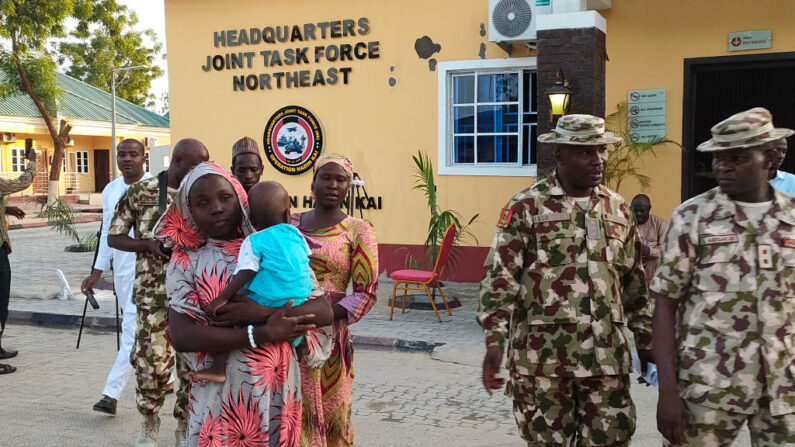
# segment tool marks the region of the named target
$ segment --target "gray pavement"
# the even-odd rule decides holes
[[[434,361],[427,354],[358,349],[355,355],[356,379],[353,392],[354,405],[353,414],[357,446],[375,447],[422,446],[453,446],[472,447],[494,446],[517,447],[527,445],[518,437],[509,399],[499,392],[489,397],[480,386],[479,367]],[[8,361],[19,368],[16,373],[0,376],[3,403],[0,407],[0,418],[3,422],[2,446],[132,446],[139,420],[134,404],[133,383],[129,384],[119,402],[119,411],[117,417],[108,417],[92,411],[91,406],[100,396],[106,374],[115,356],[115,343],[112,335],[106,332],[88,331],[79,350],[74,349],[76,330],[10,324],[3,343],[20,350],[20,356]],[[638,406],[638,429],[631,446],[659,445],[653,422],[656,396],[651,388],[634,386],[633,397]],[[164,445],[172,445],[174,421],[170,416],[174,396],[169,396],[161,413],[162,422],[160,442]]]
[[[69,238],[61,235],[48,227],[13,230],[9,232],[13,252],[9,256],[12,271],[11,294],[12,300],[19,298],[32,299],[52,299],[57,295],[60,289],[55,269],[60,269],[68,280],[74,292],[79,292],[80,281],[90,272],[93,253],[77,253],[65,252],[64,247],[76,243]],[[96,232],[99,228],[99,222],[75,225],[81,236],[90,232]]]

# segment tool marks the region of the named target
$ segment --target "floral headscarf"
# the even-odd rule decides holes
[[[155,237],[163,242],[165,246],[173,249],[194,250],[200,247],[206,243],[206,236],[200,232],[191,215],[189,205],[189,192],[197,180],[206,175],[219,175],[225,178],[232,186],[239,200],[242,214],[241,218],[240,229],[244,237],[254,232],[248,216],[248,201],[247,194],[237,179],[230,173],[214,162],[203,162],[192,169],[183,180],[175,198],[165,214],[161,216],[155,227]]]
[[[342,154],[334,153],[329,154],[325,155],[318,160],[314,166],[313,171],[313,177],[324,166],[330,163],[335,163],[342,167],[345,172],[350,180],[353,176],[353,167],[352,163],[348,157]]]

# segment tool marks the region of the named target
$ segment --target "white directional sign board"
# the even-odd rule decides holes
[[[628,91],[628,128],[629,134],[633,142],[650,141],[657,138],[663,138],[666,134],[666,104],[665,100],[666,94],[665,89],[648,89],[644,90],[634,90]]]
[[[733,32],[728,35],[728,51],[736,51],[771,48],[772,42],[772,35],[771,30],[760,30],[740,32]]]

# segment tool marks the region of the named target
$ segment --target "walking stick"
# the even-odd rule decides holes
[[[94,296],[93,292],[89,290],[85,292],[86,298],[80,324],[79,333],[77,341],[76,349],[80,349],[79,348],[80,343],[86,315],[88,304],[90,303],[93,309],[99,309],[99,305]],[[91,265],[91,271],[93,271],[93,267],[96,261],[98,255],[99,245],[99,240],[101,235],[102,223],[98,232],[97,233],[97,238],[98,242]],[[117,304],[117,347],[118,345],[118,302]]]

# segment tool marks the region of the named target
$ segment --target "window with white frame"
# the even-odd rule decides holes
[[[84,174],[89,172],[88,151],[76,151],[76,172]]]
[[[148,151],[145,152],[145,157],[144,172],[149,173],[150,171],[150,152]]]
[[[440,62],[439,85],[440,92],[439,111],[439,174],[451,175],[536,176],[536,163],[535,142],[537,134],[536,81],[535,58]]]
[[[27,164],[27,160],[25,158],[25,148],[11,148],[11,172],[20,173],[24,171]]]

